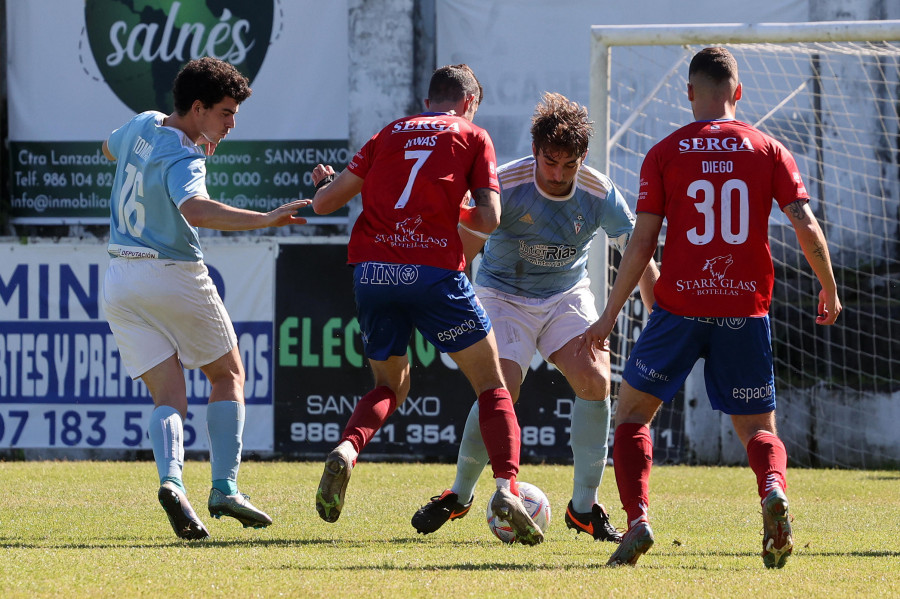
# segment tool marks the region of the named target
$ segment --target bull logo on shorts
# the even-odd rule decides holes
[[[728,268],[732,265],[733,261],[732,255],[723,256],[719,256],[711,259],[707,259],[705,264],[702,269],[704,271],[708,271],[712,277],[716,278],[718,281],[722,281]]]

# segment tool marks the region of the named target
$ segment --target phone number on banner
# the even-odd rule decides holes
[[[147,432],[147,422],[153,406],[68,405],[62,404],[20,404],[0,407],[0,447],[11,448],[113,448],[138,449],[151,447]],[[205,426],[203,419],[189,411],[184,426],[184,445],[186,449],[203,449],[206,445],[205,432],[200,440],[196,427],[199,422],[201,433]]]

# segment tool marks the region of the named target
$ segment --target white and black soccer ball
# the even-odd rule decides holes
[[[522,501],[527,512],[537,525],[545,532],[550,524],[551,512],[550,502],[541,489],[534,485],[526,482],[518,482],[519,497]],[[515,532],[506,521],[500,519],[491,512],[491,505],[494,497],[493,493],[488,501],[486,513],[488,526],[495,536],[505,543],[513,543],[517,541]]]

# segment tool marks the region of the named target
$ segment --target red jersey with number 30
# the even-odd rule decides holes
[[[425,113],[396,120],[369,140],[356,154],[348,166],[349,171],[365,180],[361,189],[362,211],[354,226],[348,248],[348,264],[370,261],[425,265],[458,271],[463,269],[465,260],[457,229],[461,200],[470,189],[489,188],[499,192],[494,145],[487,132],[464,118],[446,113]]]
[[[667,225],[660,277],[654,289],[655,298],[660,307],[677,315],[705,317],[751,317],[767,315],[771,301],[774,273],[768,238],[768,220],[774,198],[781,209],[796,200],[809,200],[793,156],[781,143],[751,126],[735,120],[697,121],[680,129],[655,145],[647,154],[642,166],[637,210],[666,217]]]

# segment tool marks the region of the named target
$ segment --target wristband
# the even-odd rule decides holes
[[[491,235],[487,234],[474,230],[466,226],[460,222],[458,226],[476,237],[483,240],[487,240]]]
[[[320,180],[315,186],[317,190],[326,185],[334,181],[335,177],[333,174],[329,174]]]

